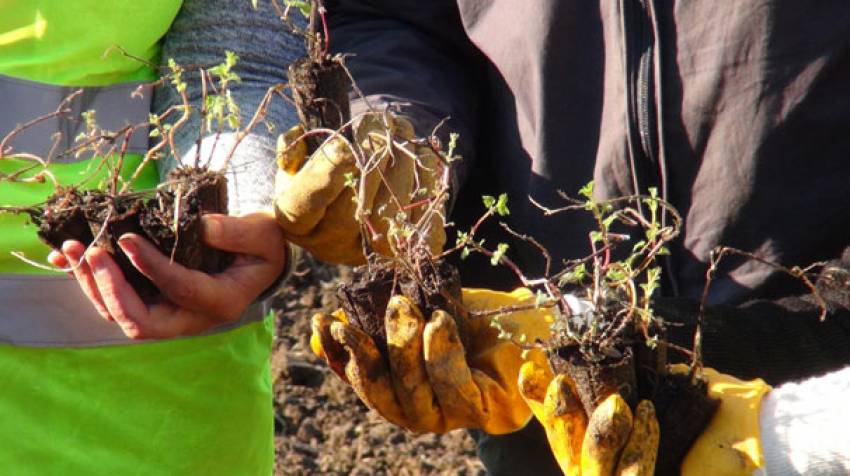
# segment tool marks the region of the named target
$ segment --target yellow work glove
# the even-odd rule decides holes
[[[552,450],[564,474],[571,476],[606,475],[652,475],[654,471],[659,439],[658,424],[651,401],[641,401],[633,415],[625,401],[617,394],[610,396],[598,406],[588,421],[571,381],[564,375],[554,376],[548,365],[529,361],[520,369],[519,388],[534,414],[544,427]],[[759,439],[759,411],[761,399],[771,388],[759,379],[747,382],[719,373],[712,369],[705,369],[704,375],[709,384],[709,396],[720,399],[721,405],[710,423],[692,446],[681,466],[682,474],[686,476],[702,476],[749,475],[764,464]],[[673,372],[687,372],[687,366],[675,365]]]
[[[351,385],[363,402],[391,422],[416,432],[444,432],[459,428],[479,428],[491,434],[509,433],[524,427],[532,415],[517,389],[517,376],[523,361],[523,351],[511,341],[499,337],[500,331],[491,326],[492,316],[471,317],[463,323],[468,348],[463,347],[454,319],[442,310],[435,311],[427,321],[406,297],[396,296],[390,300],[385,317],[387,337],[388,359],[384,359],[372,339],[357,327],[348,324],[344,311],[338,310],[332,315],[316,314],[312,322],[311,346],[316,353],[325,359],[333,370]],[[502,330],[517,339],[524,334],[529,342],[548,334],[552,316],[545,309],[530,309],[496,317]],[[534,295],[528,289],[518,289],[510,293],[479,289],[463,289],[463,305],[472,312],[534,303]],[[542,362],[546,361],[541,351],[533,350],[525,357]]]
[[[519,389],[535,416],[545,429],[550,446],[561,469],[567,476],[612,475],[653,475],[659,439],[658,423],[652,403],[646,400],[639,403],[634,416],[628,405],[618,393],[612,394],[599,405],[588,420],[571,380],[565,375],[554,376],[547,362],[528,362],[522,366],[519,376]]]
[[[274,205],[277,219],[287,239],[307,250],[317,258],[326,262],[353,265],[365,263],[361,234],[364,229],[371,230],[366,234],[372,250],[382,255],[392,255],[392,249],[387,237],[390,225],[388,218],[395,218],[402,210],[413,224],[422,219],[426,209],[422,202],[432,194],[439,180],[440,160],[430,146],[413,144],[414,132],[410,121],[388,114],[366,113],[355,129],[355,141],[362,153],[362,162],[371,164],[362,185],[352,144],[340,135],[332,136],[308,158],[303,127],[297,125],[278,138],[278,171],[276,176]],[[428,245],[434,253],[439,252],[445,241],[442,211],[438,214],[429,215],[430,226],[426,235]],[[362,187],[355,201],[352,180]],[[358,205],[362,215],[369,225],[357,221]]]
[[[682,474],[688,476],[725,476],[750,475],[757,469],[763,467],[764,461],[760,439],[759,417],[762,400],[771,389],[762,379],[744,381],[707,367],[703,373],[709,385],[709,396],[721,400],[721,405],[708,426],[697,439],[686,456],[682,464]],[[673,365],[673,372],[687,373],[687,366],[681,365]]]

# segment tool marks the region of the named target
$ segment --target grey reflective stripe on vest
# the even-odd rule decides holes
[[[11,146],[11,153],[27,153],[46,158],[53,146],[54,133],[62,133],[56,149],[56,153],[72,149],[78,135],[85,130],[85,123],[80,114],[90,110],[96,110],[95,121],[100,128],[107,131],[117,132],[127,125],[136,125],[148,122],[151,99],[151,86],[138,82],[125,83],[100,87],[71,87],[51,85],[0,75],[0,141],[18,126],[54,112],[61,103],[77,91],[83,91],[67,105],[71,112],[61,117],[53,117],[27,128],[16,134],[6,146]],[[146,126],[135,129],[130,139],[128,151],[132,153],[145,153],[148,146],[148,130]],[[85,154],[79,157],[69,156],[56,158],[55,162],[66,162],[88,158]]]
[[[107,321],[98,314],[82,292],[76,281],[64,276],[45,276],[0,274],[0,344],[39,347],[86,347],[108,345],[122,345],[146,342],[130,340],[122,332],[116,323]],[[237,321],[218,327],[206,334],[223,332],[251,322],[262,320],[268,314],[268,306],[262,303],[253,303]]]

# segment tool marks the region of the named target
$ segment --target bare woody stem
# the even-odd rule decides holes
[[[52,118],[64,115],[70,113],[72,109],[68,108],[68,104],[82,94],[83,90],[80,89],[63,99],[54,111],[31,120],[23,124],[18,125],[0,141],[0,159],[4,159],[8,147],[8,143],[20,132]]]
[[[815,300],[820,311],[819,320],[823,321],[826,317],[828,309],[827,305],[816,286],[811,281],[807,275],[814,269],[825,266],[825,262],[817,262],[802,268],[795,266],[789,268],[763,258],[753,253],[725,246],[718,246],[711,251],[709,258],[709,267],[706,272],[704,285],[700,301],[696,328],[694,336],[694,354],[690,365],[689,374],[691,378],[701,370],[702,362],[702,328],[705,321],[709,291],[717,272],[720,263],[726,256],[735,255],[743,257],[771,267],[777,270],[802,281],[809,290]]]

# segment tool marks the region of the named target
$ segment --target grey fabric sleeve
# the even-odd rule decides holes
[[[185,0],[163,43],[162,62],[164,68],[170,58],[191,71],[201,67],[210,67],[224,62],[225,50],[233,52],[240,58],[233,70],[242,80],[230,89],[235,101],[239,106],[242,124],[247,125],[269,88],[287,81],[287,68],[292,61],[304,55],[305,47],[302,39],[292,34],[276,15],[269,2],[259,2],[256,11],[249,0]],[[272,98],[265,120],[274,127],[270,130],[265,124],[258,124],[240,143],[227,166],[229,214],[237,215],[271,208],[276,168],[275,159],[276,135],[297,123],[298,119],[293,106],[279,97]],[[194,113],[189,122],[174,135],[179,157],[170,157],[158,164],[161,178],[178,165],[194,165],[198,145],[199,117]],[[210,133],[200,139],[202,165],[208,163],[214,168],[224,162],[235,139],[234,133],[227,133],[220,136]],[[155,89],[153,111],[160,114],[182,100],[173,87],[166,85]],[[286,268],[277,281],[261,295],[260,300],[270,296],[296,266],[300,251],[288,245]],[[184,76],[189,101],[198,108],[203,94],[199,74],[190,72]],[[304,23],[302,19],[295,18],[296,22]]]
[[[269,2],[259,2],[256,11],[249,0],[186,0],[164,40],[162,55],[163,66],[171,58],[188,69],[213,66],[223,62],[227,49],[240,57],[233,71],[243,80],[232,87],[232,94],[240,109],[243,126],[248,124],[258,105],[270,87],[287,81],[287,68],[290,62],[304,54],[303,41],[289,32],[276,15]],[[229,210],[232,215],[270,208],[276,167],[274,157],[276,135],[298,122],[294,108],[278,96],[272,99],[265,119],[275,127],[272,132],[262,122],[241,142],[228,166],[229,196]],[[193,114],[192,119],[175,134],[176,146],[180,154],[179,158],[170,157],[159,164],[161,177],[180,164],[194,164],[199,125],[198,114]],[[208,134],[201,141],[201,164],[211,160],[213,166],[224,161],[234,139],[233,134],[224,134],[216,140],[215,134]],[[153,111],[159,113],[180,102],[180,97],[172,87],[166,85],[155,90]],[[185,74],[190,102],[199,107],[202,94],[199,74]]]
[[[346,55],[346,63],[365,99],[352,92],[352,115],[372,107],[381,110],[389,105],[395,113],[411,118],[418,136],[428,135],[441,120],[450,118],[438,134],[446,146],[450,131],[460,134],[457,152],[465,159],[456,163],[455,187],[461,184],[474,158],[473,153],[477,132],[477,106],[479,102],[478,80],[480,57],[464,32],[455,0],[397,0],[389,1],[327,0],[330,46],[333,52]]]

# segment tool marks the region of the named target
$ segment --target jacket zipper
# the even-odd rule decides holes
[[[628,99],[628,116],[629,152],[635,193],[647,194],[650,187],[656,187],[663,198],[667,200],[665,182],[666,178],[665,165],[661,162],[663,155],[659,152],[658,123],[656,96],[655,58],[657,45],[655,22],[654,0],[622,0],[621,7],[623,18],[622,25],[625,44],[625,62]],[[665,279],[665,292],[678,297],[679,287],[674,271],[674,264],[671,256],[667,255],[659,264],[663,268]],[[663,226],[666,217],[662,216]]]
[[[630,153],[633,161],[632,165],[636,188],[635,193],[647,193],[649,188],[659,186],[656,128],[656,115],[654,97],[654,73],[653,69],[654,37],[648,11],[645,2],[650,0],[625,0],[623,10],[626,47],[626,64],[630,109],[629,113]]]

